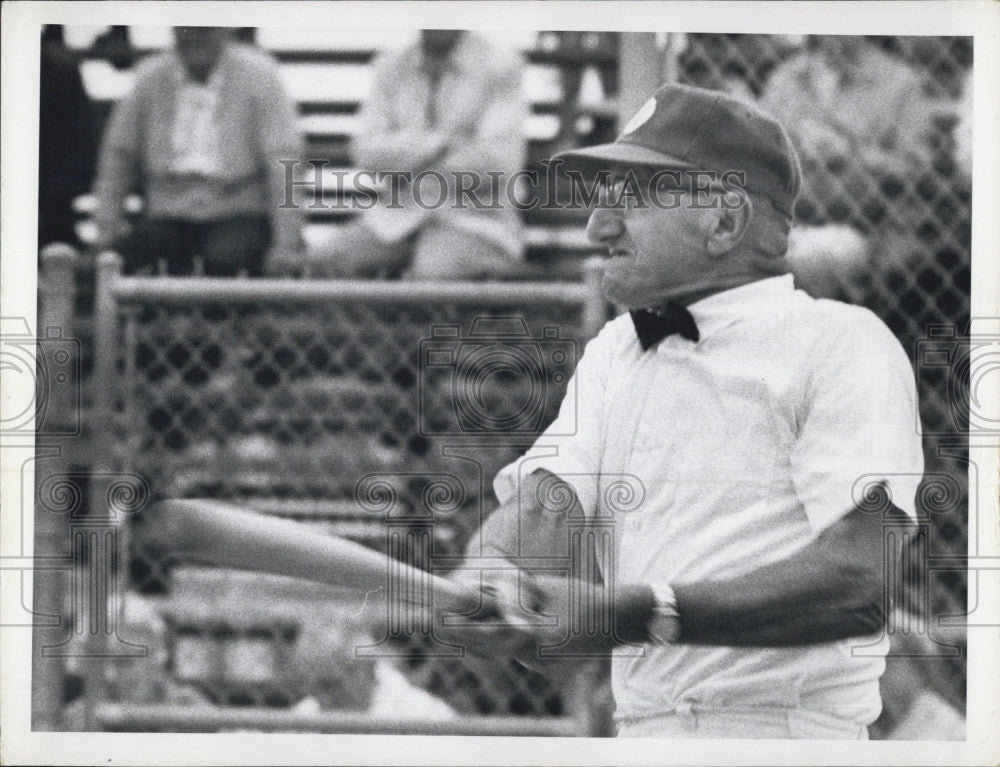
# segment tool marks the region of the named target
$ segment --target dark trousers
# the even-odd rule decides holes
[[[124,270],[126,274],[159,272],[161,262],[169,275],[191,275],[194,271],[195,258],[201,259],[206,276],[236,276],[242,272],[249,276],[260,276],[263,271],[263,263],[271,238],[270,226],[267,218],[255,216],[242,216],[202,222],[160,218],[156,219],[140,218],[131,231],[118,243],[117,248],[125,261]]]

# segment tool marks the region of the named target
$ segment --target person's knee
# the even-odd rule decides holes
[[[498,244],[460,232],[431,231],[424,234],[418,241],[413,262],[407,275],[413,280],[474,280],[501,276],[513,270],[513,260]]]
[[[409,279],[426,281],[435,280],[446,280],[475,279],[479,277],[479,271],[460,264],[448,259],[446,255],[438,254],[415,259],[406,275]]]
[[[409,255],[410,246],[408,242],[388,243],[381,240],[362,223],[351,223],[333,232],[321,243],[310,250],[307,259],[307,270],[310,276],[334,278],[371,278],[384,274],[395,276],[404,268]]]

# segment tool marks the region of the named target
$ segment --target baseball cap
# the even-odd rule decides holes
[[[563,159],[566,168],[593,174],[617,164],[651,166],[673,169],[716,172],[737,171],[745,174],[743,188],[750,192],[764,195],[782,212],[791,217],[801,182],[801,172],[798,157],[784,129],[777,120],[755,105],[722,92],[669,83],[658,89],[624,127],[623,132],[614,142],[557,153],[553,159]]]

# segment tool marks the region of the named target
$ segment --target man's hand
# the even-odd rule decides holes
[[[491,658],[501,657],[518,658],[531,656],[538,642],[538,624],[543,620],[536,609],[540,604],[538,594],[527,574],[512,565],[508,568],[483,570],[463,568],[452,575],[452,579],[467,585],[471,590],[481,592],[482,601],[479,609],[471,614],[443,614],[438,617],[435,633],[440,639],[462,645],[474,655]]]
[[[525,592],[535,618],[528,630],[527,651],[516,656],[521,662],[532,667],[539,663],[564,658],[582,659],[607,656],[616,646],[639,644],[649,641],[648,627],[654,613],[655,597],[651,588],[644,584],[623,584],[611,589],[601,580],[581,579],[567,573],[557,574],[540,573],[532,575]]]
[[[506,570],[484,570],[480,581],[480,573],[472,568],[455,577],[484,594],[484,608],[471,617],[445,616],[442,638],[463,643],[472,653],[487,657],[504,656],[514,658],[526,666],[540,671],[547,661],[562,658],[600,657],[607,654],[616,645],[640,640],[652,605],[649,589],[645,586],[625,587],[617,592],[620,604],[615,604],[603,585],[576,579],[567,574],[532,573],[512,567]]]

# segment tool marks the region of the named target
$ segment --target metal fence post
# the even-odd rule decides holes
[[[679,64],[678,59],[680,51],[681,37],[681,33],[667,33],[665,43],[663,50],[663,73],[664,83],[676,83],[678,79]]]
[[[122,260],[116,253],[106,252],[98,256],[95,294],[94,361],[92,380],[92,432],[94,451],[87,516],[105,520],[109,515],[108,488],[107,474],[114,469],[112,450],[116,363],[117,307],[112,285],[121,274]],[[109,584],[105,582],[95,560],[106,560],[100,556],[107,542],[99,533],[96,537],[79,530],[74,537],[74,556],[80,555],[85,548],[90,556],[86,569],[77,565],[83,593],[78,595],[84,603],[78,609],[85,609],[81,625],[73,627],[76,632],[85,632],[85,691],[87,704],[86,727],[88,731],[97,730],[96,710],[105,697],[107,655],[110,637],[107,631],[109,624],[113,632],[114,620],[108,621]]]
[[[66,569],[39,567],[33,571],[33,613],[34,617],[32,664],[32,729],[38,731],[56,731],[62,729],[62,720],[65,667],[63,658],[43,656],[43,647],[57,643],[64,631],[64,615],[70,584]],[[66,449],[73,436],[71,427],[79,417],[74,391],[80,381],[68,380],[59,385],[39,379],[39,405],[36,420],[36,456],[41,457],[43,450],[50,456],[49,460],[36,462],[35,477],[36,489],[46,476],[68,472]],[[63,243],[52,243],[40,252],[38,328],[38,339],[44,339],[54,332],[65,338],[71,338],[75,289],[74,273],[78,256],[73,248]],[[36,562],[51,562],[66,555],[68,534],[65,515],[57,515],[38,503],[34,510],[34,557]],[[53,622],[42,625],[39,621],[43,616]]]
[[[602,281],[604,269],[604,260],[598,256],[587,259],[584,265],[584,283],[587,289],[588,296],[583,306],[582,323],[582,334],[585,341],[596,336],[606,322],[607,317],[606,313],[607,305],[602,292]]]

